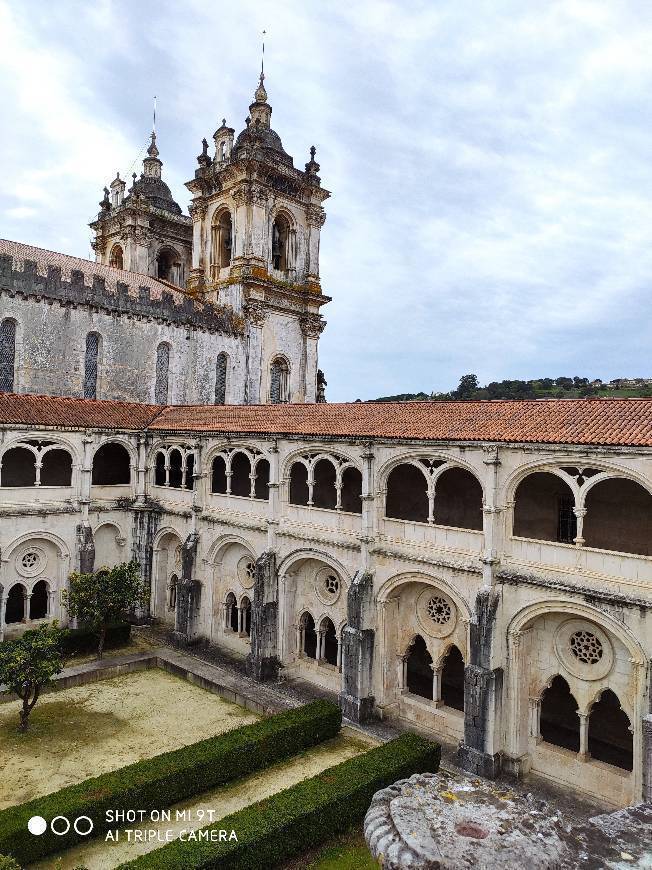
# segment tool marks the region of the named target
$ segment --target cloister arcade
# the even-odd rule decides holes
[[[269,550],[274,552],[277,604],[276,651],[283,679],[300,679],[339,695],[346,680],[346,650],[351,628],[348,606],[353,585],[367,572],[373,585],[362,626],[374,635],[369,693],[379,716],[423,731],[453,746],[466,739],[469,671],[472,667],[476,598],[484,585],[498,598],[489,667],[502,671],[492,737],[507,769],[544,776],[587,793],[610,795],[613,804],[625,804],[642,791],[643,721],[648,712],[646,672],[652,647],[642,615],[652,582],[652,479],[643,458],[596,455],[589,462],[560,451],[557,458],[502,448],[500,463],[485,448],[437,449],[325,439],[314,443],[278,437],[156,434],[138,439],[128,434],[95,432],[82,439],[69,431],[11,432],[0,445],[0,483],[9,519],[0,528],[0,633],[9,638],[44,619],[65,619],[60,597],[70,571],[79,568],[80,526],[89,525],[95,567],[151,558],[150,616],[178,632],[179,596],[187,584],[184,546],[195,529],[197,540],[191,578],[194,592],[190,631],[238,657],[250,657],[255,646],[257,564]],[[39,500],[47,502],[48,520],[40,519]],[[604,603],[597,608],[585,604],[593,593]]]

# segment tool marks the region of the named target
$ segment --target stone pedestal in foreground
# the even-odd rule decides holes
[[[385,870],[459,870],[466,867],[487,870],[575,870],[602,867],[623,867],[640,868],[652,866],[652,805],[641,805],[591,819],[587,824],[570,825],[553,805],[528,793],[513,791],[506,785],[445,773],[423,773],[401,781],[376,793],[365,818],[364,835],[371,852]]]

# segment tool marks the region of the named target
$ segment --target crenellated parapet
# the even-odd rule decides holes
[[[172,289],[168,284],[146,276],[115,269],[101,264],[12,243],[0,243],[0,293],[37,299],[74,307],[84,306],[113,314],[126,315],[133,318],[153,319],[176,325],[193,327],[209,332],[238,336],[243,333],[244,319],[229,306],[202,302]],[[33,258],[6,249],[10,246],[16,248],[28,248],[27,254],[32,254]]]

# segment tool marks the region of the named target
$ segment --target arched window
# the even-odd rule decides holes
[[[1,477],[0,482],[3,487],[30,487],[36,484],[36,455],[26,447],[15,447],[6,451],[2,457]]]
[[[289,500],[291,504],[300,505],[307,505],[309,497],[308,480],[308,470],[302,462],[298,461],[291,466],[290,472],[289,493]]]
[[[513,535],[521,537],[566,543],[572,543],[577,534],[577,521],[573,511],[574,501],[572,490],[566,482],[556,475],[546,472],[535,472],[526,477],[518,486],[515,495]]]
[[[461,468],[451,468],[444,471],[436,481],[436,485],[434,505],[434,522],[439,525],[476,530],[483,530],[483,499],[482,488],[478,480],[468,470]]]
[[[264,459],[260,459],[257,463],[255,469],[255,485],[254,498],[268,501],[269,495],[269,488],[270,466],[268,460]]]
[[[600,700],[593,704],[589,717],[588,742],[589,753],[593,759],[611,764],[626,770],[633,770],[633,735],[629,718],[622,709],[617,695],[612,691],[608,689],[601,694]]]
[[[328,459],[322,458],[315,463],[313,473],[314,482],[313,489],[313,505],[320,508],[335,509],[337,501],[336,478],[336,471],[334,465]]]
[[[171,248],[161,248],[157,256],[157,275],[159,279],[178,285],[180,282],[180,274],[181,264],[179,260],[179,255]]]
[[[272,268],[278,271],[285,272],[289,267],[289,241],[290,229],[288,219],[283,215],[278,215],[275,220],[272,227]]]
[[[184,477],[184,485],[187,490],[192,490],[194,486],[194,454],[190,453],[186,455],[186,461]]]
[[[29,619],[33,620],[47,618],[49,609],[49,586],[45,580],[40,580],[33,587],[30,599]]]
[[[360,514],[362,511],[362,475],[359,469],[352,467],[347,467],[342,474],[341,505],[343,511]]]
[[[226,494],[227,490],[226,465],[225,460],[223,456],[216,456],[213,461],[212,466],[211,493]]]
[[[278,357],[271,363],[270,372],[270,403],[285,403],[289,402],[289,368],[285,359]]]
[[[0,392],[13,392],[14,388],[15,378],[16,336],[16,322],[11,319],[4,319],[0,325]]]
[[[251,603],[249,598],[246,595],[242,600],[240,606],[240,634],[250,637],[251,633]]]
[[[40,486],[62,486],[67,487],[71,485],[72,477],[72,457],[65,449],[51,449],[44,452],[42,456],[42,463],[40,471]]]
[[[236,597],[234,593],[230,592],[226,597],[225,606],[225,628],[236,633],[238,629],[239,616]]]
[[[122,444],[111,442],[101,446],[94,455],[92,469],[92,485],[120,485],[129,484],[131,480],[130,457],[128,451]]]
[[[310,658],[315,659],[317,655],[317,635],[314,620],[311,614],[307,612],[301,617],[302,651],[305,656]]]
[[[408,692],[432,700],[433,696],[433,681],[432,658],[421,635],[417,635],[413,642],[408,655],[406,673]]]
[[[155,460],[155,485],[160,486],[166,486],[166,458],[163,451],[158,451]]]
[[[250,497],[251,493],[251,463],[247,455],[241,452],[236,452],[233,456],[231,462],[231,494],[236,496],[245,497]]]
[[[169,471],[168,486],[174,488],[181,488],[183,484],[183,458],[181,453],[176,447],[169,452]]]
[[[11,587],[7,596],[5,608],[5,623],[9,624],[19,623],[25,620],[25,612],[26,590],[22,584],[18,583]]]
[[[227,384],[228,357],[226,353],[222,352],[217,356],[216,365],[215,396],[215,404],[226,404]]]
[[[578,705],[565,679],[557,674],[542,696],[540,711],[540,735],[544,741],[578,752],[580,747],[579,718],[577,713]]]
[[[110,253],[109,264],[112,267],[119,269],[124,269],[124,264],[123,249],[119,244],[115,244],[112,248]]]
[[[177,594],[178,577],[176,574],[172,574],[170,578],[169,584],[168,597],[168,610],[176,610]]]
[[[318,658],[335,667],[338,665],[338,640],[334,624],[330,618],[326,617],[322,621],[320,627],[320,649]]]
[[[601,481],[591,488],[587,494],[585,506],[587,511],[584,520],[583,535],[585,546],[649,556],[652,555],[652,496],[643,486],[632,480],[617,478]]]
[[[453,645],[449,650],[444,660],[441,675],[441,699],[445,705],[461,711],[464,711],[464,661],[461,653],[457,646]]]
[[[416,466],[406,463],[397,466],[390,472],[387,483],[386,510],[386,517],[421,522],[428,522],[429,505],[425,475]]]
[[[213,266],[219,269],[229,266],[231,263],[232,247],[232,220],[230,212],[226,209],[223,209],[216,213],[213,219],[212,230],[211,261]]]
[[[162,342],[157,346],[156,367],[155,394],[155,404],[168,404],[169,378],[170,348],[169,344]]]
[[[86,337],[85,353],[84,372],[84,398],[89,399],[97,399],[98,364],[100,339],[99,334],[95,332],[89,332]]]

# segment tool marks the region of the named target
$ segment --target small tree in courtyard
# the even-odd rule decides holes
[[[65,632],[55,624],[43,625],[36,629],[27,631],[21,637],[0,644],[0,684],[6,684],[23,701],[20,716],[19,732],[27,731],[29,717],[44,687],[58,674],[63,670],[64,660],[61,645]]]
[[[105,567],[90,573],[71,573],[70,578],[70,588],[62,592],[62,600],[70,617],[76,618],[81,624],[97,633],[99,637],[97,655],[102,658],[107,628],[124,618],[129,610],[143,601],[143,586],[138,563],[133,561],[109,568]]]

